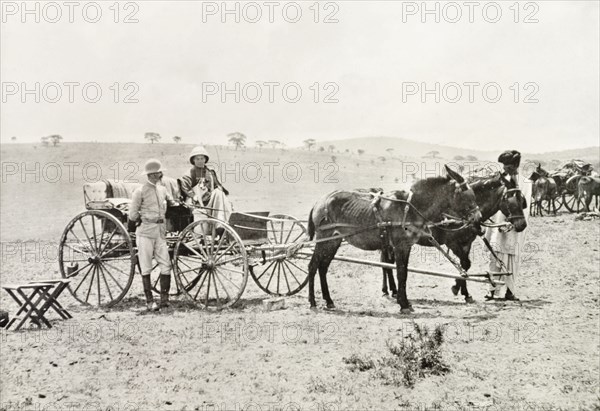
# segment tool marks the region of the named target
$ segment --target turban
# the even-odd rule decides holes
[[[498,157],[498,162],[499,162],[505,165],[511,165],[519,168],[521,156],[520,152],[519,152],[515,150],[509,150],[504,152]]]

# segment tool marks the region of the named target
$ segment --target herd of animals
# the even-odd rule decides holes
[[[589,211],[593,200],[595,209],[599,208],[598,199],[600,195],[600,177],[594,172],[591,164],[578,160],[572,160],[553,172],[546,171],[539,164],[529,178],[533,183],[530,216],[543,216],[543,212],[555,214],[564,205],[571,212]]]

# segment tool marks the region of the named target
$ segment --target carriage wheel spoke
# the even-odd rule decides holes
[[[73,227],[71,227],[69,231],[71,232],[77,241],[82,247],[87,248],[87,247],[79,238],[75,233],[73,230]],[[87,254],[91,254],[91,250],[90,249],[90,253]],[[65,244],[66,245],[67,245],[66,241]]]
[[[88,263],[88,264],[82,267],[77,269],[77,270],[73,272],[68,275],[67,274],[67,278],[71,278],[73,277],[82,270],[90,266],[93,263]],[[86,261],[88,260],[83,260]]]
[[[79,219],[78,221],[80,224],[83,230],[84,234],[85,234],[89,244],[90,244],[91,249],[93,252],[97,251],[92,244],[90,237],[88,234],[86,229],[82,222],[82,219]]]
[[[275,273],[275,271],[278,265],[276,264],[275,264],[271,273],[271,275],[267,284],[265,288],[269,289],[269,286]]]
[[[282,263],[278,262],[277,267],[277,294],[281,294],[279,292],[280,286],[280,282],[281,268],[281,264]]]
[[[101,255],[99,255],[100,257],[101,258],[108,255],[113,251],[122,245],[127,243],[126,241],[122,241],[113,247],[109,250],[105,252]]]
[[[193,230],[190,231],[190,232],[194,240],[197,245],[199,250],[202,254],[202,256],[206,259],[208,259],[208,255],[207,250],[204,250],[204,246],[201,245],[200,242],[197,237]],[[206,236],[202,236],[205,240],[206,242]]]
[[[90,215],[92,222],[92,229],[94,241],[96,251],[97,250],[99,249],[97,239],[97,235],[95,225],[95,219],[93,214],[91,215]]]
[[[260,280],[261,277],[264,276],[265,272],[266,274],[267,272],[272,265],[275,264],[275,260],[273,260],[263,271],[261,275],[257,277],[257,280]]]
[[[227,289],[222,281],[220,277],[217,273],[218,273],[218,270],[215,270],[215,275],[217,279],[221,285],[221,286],[225,292],[225,293],[227,296],[227,301],[231,301],[232,300],[230,295]]]
[[[100,264],[105,271],[113,281],[113,282],[117,284],[121,291],[121,293],[124,289],[121,285],[114,277],[110,272],[108,269],[104,268],[104,263],[102,263]]]
[[[293,240],[292,239],[291,243],[296,243],[296,241],[302,237],[305,234],[302,230],[297,237]]]
[[[296,225],[295,221],[292,225],[293,226],[289,229],[288,234],[286,238],[284,243],[287,244],[288,241],[293,231],[295,225]]]
[[[100,249],[99,253],[101,256],[104,252],[104,251],[110,242],[117,231],[119,227],[115,227],[115,228],[112,232],[108,238],[106,242]],[[102,246],[102,243],[101,244]]]
[[[218,290],[218,286],[216,280],[216,273],[214,269],[211,273],[215,290],[216,299],[217,301],[217,305],[222,308],[222,304],[220,300]]]
[[[282,269],[284,276],[284,280],[285,278],[286,285],[288,289],[288,295],[291,291],[291,290],[287,276],[286,270],[286,266],[284,262],[282,262],[281,267],[282,265]]]
[[[273,242],[276,244],[278,244],[277,240],[276,231],[276,230],[274,226],[273,221],[269,221],[270,224],[272,229],[273,238]]]
[[[96,266],[93,266],[92,275],[90,282],[90,283],[86,296],[85,302],[87,303],[88,301],[92,286],[93,286],[93,284],[97,269]]]
[[[289,263],[304,273],[308,276],[308,272],[298,266],[290,260],[286,262]],[[295,275],[294,275],[292,270],[288,267],[288,268],[290,271],[290,273],[293,277],[296,282],[300,285],[302,285],[303,284],[299,282]]]
[[[221,267],[220,266],[234,262],[244,258],[244,256],[242,255],[238,255],[237,257],[233,257],[229,259],[221,261],[219,261],[219,264],[215,264],[215,266]]]
[[[288,265],[289,262],[285,262],[284,260],[284,265],[287,269],[289,273],[294,279],[297,283],[298,285],[302,285],[302,283],[300,283],[294,274],[293,271]]]
[[[209,270],[208,275],[207,290],[205,300],[205,306],[208,306],[209,295],[210,291],[211,276],[211,272]]]
[[[153,284],[152,287],[156,289],[160,279],[160,275],[162,274],[159,274]],[[151,272],[155,270],[159,265],[158,262],[157,264],[153,266]]]
[[[204,260],[208,257],[200,255],[197,251],[189,246],[188,245],[187,243],[183,242],[183,246],[187,248],[190,251],[199,257],[200,259]]]
[[[111,291],[105,276],[103,267],[101,266],[103,265],[99,265],[99,269],[102,274],[102,277],[104,281],[104,283],[106,287],[111,301],[113,300],[112,292]]]
[[[283,244],[283,237],[285,226],[285,221],[280,221],[281,225],[280,232],[280,244]]]
[[[78,290],[85,280],[91,271],[94,266],[90,264],[89,265],[90,267],[76,288],[75,287],[74,293],[77,293]]]
[[[235,287],[238,289],[239,292],[240,288],[240,287],[233,282],[228,276],[224,275],[223,274],[223,278],[228,281]],[[224,267],[220,267],[219,269],[226,268]],[[230,271],[234,271],[229,269],[228,269]],[[239,273],[238,271],[237,273]]]
[[[198,287],[198,289],[195,295],[194,300],[197,300],[198,296],[199,293],[202,288],[203,285],[205,281],[207,276],[205,275],[202,279]],[[202,275],[203,272],[207,272],[203,269],[199,272],[199,276]]]
[[[102,262],[113,269],[120,272],[125,275],[128,276],[131,274],[127,273],[120,268],[113,265],[109,263],[105,260],[103,258]]]
[[[236,245],[236,243],[231,243],[222,253],[218,255],[218,256],[214,261],[215,264],[225,255],[230,251],[232,247]]]
[[[65,242],[64,245],[70,249],[78,253],[85,255],[89,255],[89,253],[83,251],[76,248],[75,248],[68,243]],[[86,260],[79,260],[82,261],[88,261]],[[76,261],[74,260],[69,260],[72,261]]]

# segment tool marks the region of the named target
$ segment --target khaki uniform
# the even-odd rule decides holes
[[[138,260],[140,264],[142,275],[150,275],[152,268],[152,258],[154,257],[159,265],[160,269],[161,275],[170,275],[171,266],[166,239],[166,222],[165,217],[168,201],[172,201],[171,197],[167,192],[166,187],[146,182],[143,186],[139,188],[134,192],[132,201],[129,208],[129,218],[133,221],[137,221],[141,220],[141,224],[136,231],[136,241],[138,249]]]

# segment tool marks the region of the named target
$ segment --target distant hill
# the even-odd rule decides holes
[[[387,149],[393,149],[392,156],[400,158],[421,158],[434,150],[438,152],[436,156],[442,159],[452,160],[456,156],[474,156],[479,160],[496,161],[499,152],[489,150],[478,150],[426,143],[403,138],[377,136],[369,137],[323,141],[317,141],[317,148],[322,146],[326,149],[331,145],[335,146],[334,151],[343,153],[347,150],[355,152],[360,149],[365,150],[365,156],[376,156],[389,155]],[[564,162],[575,158],[585,160],[597,165],[600,161],[600,146],[541,153],[523,153],[524,159],[532,159],[548,161],[557,160]]]

